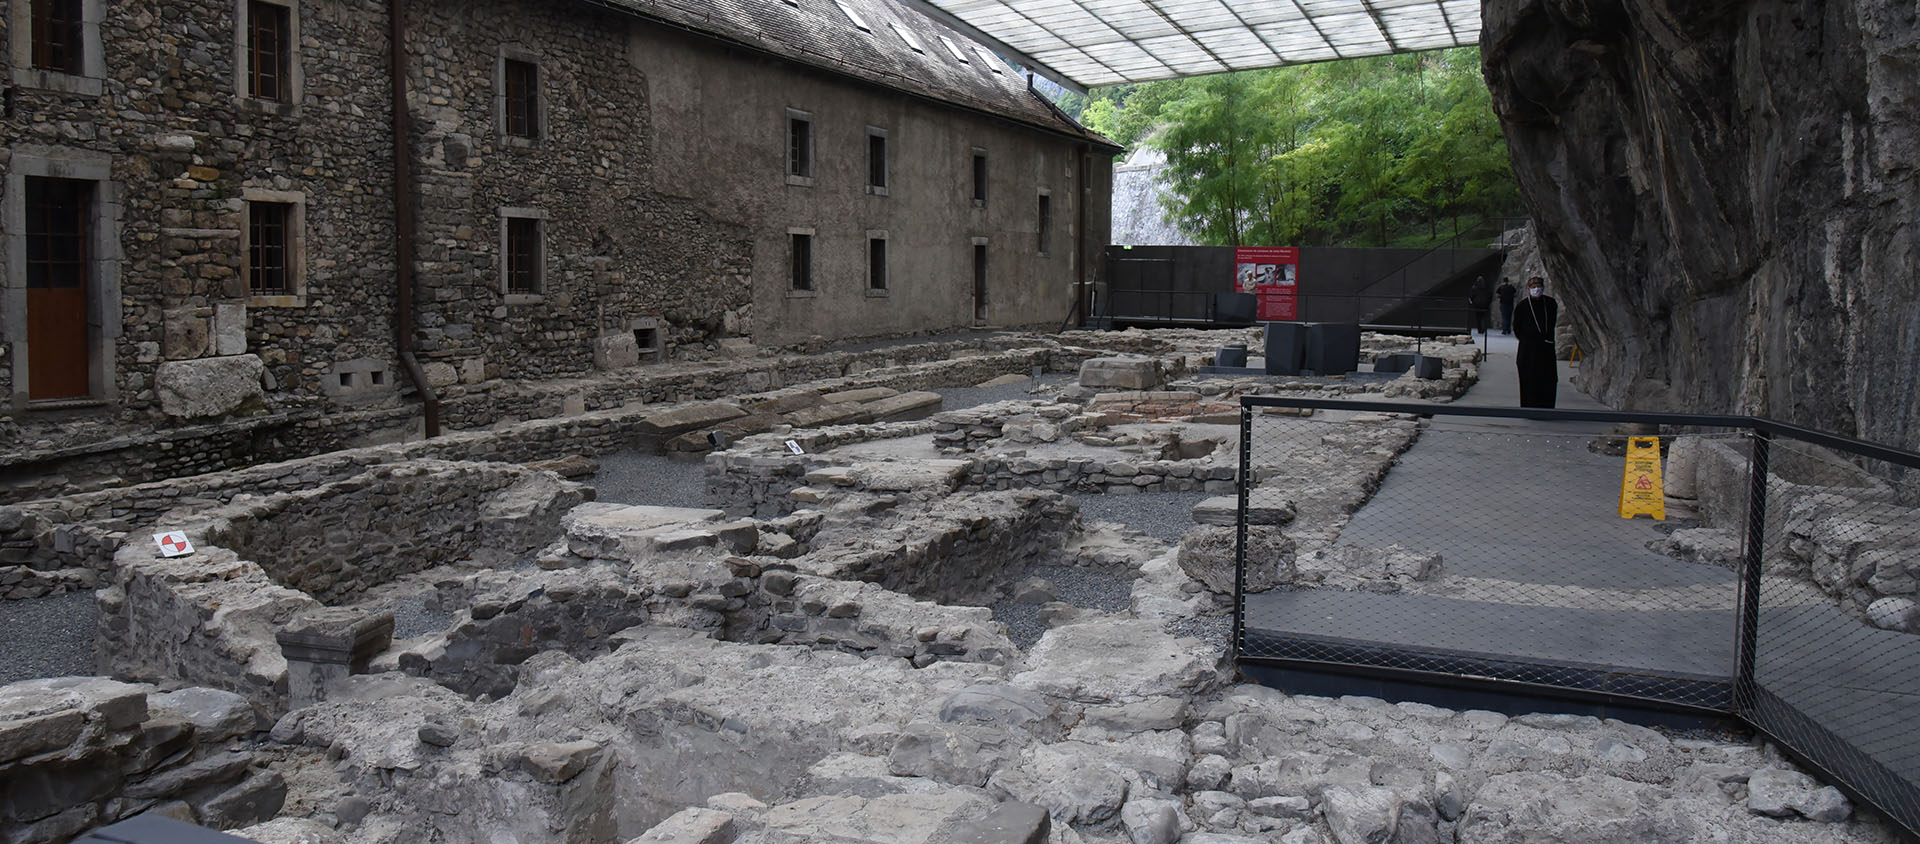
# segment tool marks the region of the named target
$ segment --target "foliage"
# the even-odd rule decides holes
[[[1178,225],[1201,242],[1222,245],[1388,245],[1439,238],[1483,218],[1520,213],[1519,199],[1504,141],[1481,72],[1477,47],[1425,53],[1342,61],[1096,89],[1080,105],[1083,124],[1126,146],[1151,144],[1167,153],[1171,193],[1165,204]]]

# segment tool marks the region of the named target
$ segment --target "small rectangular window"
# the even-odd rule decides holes
[[[979,45],[975,45],[974,50],[981,58],[986,67],[996,74],[1000,74],[1004,73],[1003,64],[995,55]]]
[[[869,25],[865,21],[845,0],[835,0],[836,4],[846,16],[852,24],[862,31],[871,32]]]
[[[906,45],[915,52],[924,54],[924,49],[921,41],[912,31],[902,27],[896,22],[890,22],[889,25]]]
[[[963,51],[946,35],[938,36],[948,50],[957,60],[963,64],[970,64],[970,61]]]
[[[888,140],[886,135],[875,130],[870,130],[868,138],[869,168],[869,187],[883,190],[888,187]]]
[[[541,292],[541,283],[543,252],[541,219],[509,216],[506,220],[506,253],[505,258],[506,292],[512,294],[536,294]]]
[[[888,286],[887,241],[884,237],[869,236],[869,290],[886,290]]]
[[[249,288],[252,295],[291,295],[295,293],[291,260],[291,224],[293,207],[291,203],[255,201],[248,203],[249,229],[248,254]]]
[[[793,291],[812,291],[813,287],[811,254],[812,235],[793,233],[790,237],[790,286]]]
[[[247,50],[249,95],[255,98],[277,102],[288,102],[290,98],[290,71],[292,47],[290,8],[281,5],[251,0],[248,5],[248,41]]]
[[[789,146],[788,175],[800,178],[811,178],[813,174],[813,153],[812,122],[810,118],[790,112],[788,123]]]
[[[503,88],[505,133],[513,137],[538,138],[540,131],[539,85],[538,67],[535,63],[508,58],[503,60],[502,84]]]
[[[81,74],[84,25],[81,0],[31,0],[31,35],[32,63],[35,68],[73,74]]]
[[[976,204],[984,204],[987,198],[988,179],[987,174],[987,156],[985,151],[975,149],[972,155],[972,171],[973,199]]]
[[[1050,252],[1050,243],[1052,231],[1052,219],[1050,195],[1042,192],[1038,195],[1037,216],[1037,252],[1043,256]]]

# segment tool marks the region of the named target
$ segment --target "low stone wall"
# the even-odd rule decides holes
[[[471,555],[487,560],[527,557],[559,531],[559,517],[585,498],[584,488],[546,473],[500,464],[454,464],[430,461],[377,467],[358,477],[312,489],[184,513],[168,527],[185,531],[196,546],[194,555],[164,559],[151,542],[125,544],[116,555],[114,584],[100,592],[101,615],[95,664],[119,677],[198,683],[241,693],[269,715],[284,710],[288,702],[287,662],[275,637],[298,617],[322,607],[320,599],[339,601],[396,576]]]
[[[66,841],[89,829],[144,813],[230,830],[271,819],[281,808],[288,789],[281,774],[257,767],[263,760],[232,742],[259,728],[254,711],[242,697],[218,690],[193,688],[162,694],[153,687],[90,677],[68,677],[0,685],[0,833],[9,844],[48,844]]]
[[[348,449],[295,460],[0,506],[0,598],[30,598],[99,586],[115,552],[130,533],[145,542],[135,530],[182,506],[222,505],[241,495],[267,496],[305,490],[362,473],[372,466],[422,459],[477,462],[531,463],[569,456],[606,454],[661,441],[650,421],[678,406],[641,405],[512,424],[496,430],[453,432],[434,439]],[[787,388],[740,397],[743,404],[763,407],[793,392],[828,393],[877,387],[908,389],[976,383],[1000,374],[1025,373],[1033,366],[1070,366],[1091,352],[1044,346],[887,370],[864,371],[801,388]],[[803,438],[823,449],[840,434],[808,432]],[[700,393],[720,392],[711,382],[696,380]],[[50,488],[68,489],[56,474]]]
[[[968,385],[1002,374],[1025,373],[1037,366],[1053,371],[1069,371],[1097,352],[1031,336],[1009,336],[899,345],[877,349],[624,369],[592,378],[532,383],[497,381],[447,387],[441,397],[443,422],[449,430],[494,428],[504,420],[546,419],[625,408],[631,405],[695,401],[757,393],[803,383],[822,383],[827,390],[882,386],[903,390]],[[422,410],[416,405],[322,409],[305,402],[267,414],[190,427],[132,432],[78,428],[64,440],[12,448],[0,461],[0,504],[24,503],[67,494],[239,469],[265,461],[299,460],[305,456],[357,449],[372,440],[416,438]],[[475,455],[411,452],[409,456],[441,456],[453,459],[479,459]],[[624,443],[608,442],[601,451],[624,447]]]
[[[1912,550],[1920,545],[1920,508],[1902,502],[1893,487],[1860,469],[1805,445],[1777,443],[1770,452],[1763,567],[1767,573],[1801,578],[1812,582],[1856,616],[1885,629],[1920,632],[1920,561]],[[1748,517],[1747,491],[1750,485],[1750,458],[1743,445],[1723,438],[1698,438],[1694,447],[1697,452],[1695,488],[1704,522],[1737,536],[1743,535]]]

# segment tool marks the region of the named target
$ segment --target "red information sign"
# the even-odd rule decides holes
[[[1236,291],[1256,294],[1258,305],[1257,318],[1261,321],[1281,321],[1298,319],[1297,283],[1298,249],[1291,247],[1236,247]]]

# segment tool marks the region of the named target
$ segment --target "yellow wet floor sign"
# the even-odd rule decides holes
[[[1628,444],[1619,502],[1619,514],[1624,519],[1646,514],[1657,520],[1664,520],[1664,488],[1661,471],[1661,458],[1658,437],[1632,437]]]

